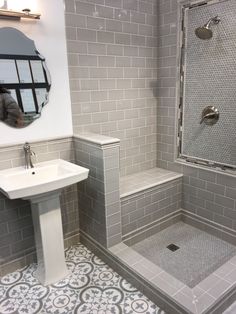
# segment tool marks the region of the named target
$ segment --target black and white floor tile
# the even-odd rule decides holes
[[[135,313],[156,314],[163,314],[165,313],[124,279],[121,277],[83,245],[79,244],[66,251],[66,261],[71,275],[53,285],[45,287],[40,284],[34,276],[36,268],[36,264],[31,265],[13,273],[8,274],[0,279],[0,314],[80,314],[118,314],[122,313],[129,314]]]

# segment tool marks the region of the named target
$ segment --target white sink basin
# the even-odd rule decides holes
[[[23,198],[29,198],[33,196],[52,191],[56,190],[83,180],[87,178],[89,170],[87,169],[71,163],[60,159],[35,164],[35,167],[30,169],[26,169],[22,167],[12,168],[0,171],[0,191],[4,194],[10,199]]]
[[[13,168],[0,171],[0,191],[11,199],[21,198],[30,200],[33,220],[38,264],[36,275],[37,279],[44,285],[52,284],[62,279],[68,275],[68,271],[65,260],[64,251],[64,244],[61,215],[60,202],[60,195],[62,188],[88,178],[89,169],[84,168],[66,161],[59,159],[35,164],[35,168],[25,169],[22,167]]]

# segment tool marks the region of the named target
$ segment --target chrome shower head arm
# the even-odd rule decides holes
[[[209,29],[213,23],[214,24],[216,25],[220,23],[221,19],[217,16],[214,17],[210,19],[209,20],[204,26],[205,28]]]

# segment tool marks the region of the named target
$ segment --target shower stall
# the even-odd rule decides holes
[[[236,119],[236,0],[230,0],[175,0],[153,0],[156,15],[149,22],[157,21],[153,28],[156,38],[147,37],[145,42],[152,48],[152,65],[148,57],[144,66],[154,67],[155,79],[147,79],[148,84],[155,85],[155,93],[151,94],[151,103],[155,105],[155,110],[145,110],[144,99],[125,102],[135,109],[140,106],[142,115],[149,112],[151,120],[147,119],[144,127],[145,120],[133,121],[134,130],[128,130],[120,140],[110,138],[100,141],[111,145],[108,150],[106,145],[87,147],[89,139],[81,138],[78,143],[77,155],[82,165],[93,170],[93,174],[80,192],[81,206],[81,233],[84,241],[94,249],[102,246],[101,251],[109,256],[113,264],[131,282],[142,288],[148,296],[169,314],[221,314],[236,298]],[[129,146],[138,141],[130,136],[140,136],[142,142],[150,121],[156,121],[144,141],[147,145],[133,147]],[[96,192],[94,187],[105,193],[104,204],[100,203],[100,193],[96,200]],[[94,171],[99,163],[103,168],[102,176]],[[125,66],[125,72],[132,71]],[[136,74],[144,73],[142,68]],[[113,132],[105,135],[115,136]],[[133,93],[137,98],[137,89]],[[146,162],[151,157],[151,163]],[[115,163],[115,169],[110,168]]]
[[[236,0],[210,0],[208,1],[178,1],[179,17],[178,46],[180,53],[176,55],[178,62],[177,67],[176,94],[170,90],[160,97],[160,106],[168,105],[174,98],[177,104],[174,118],[177,132],[176,149],[178,154],[172,155],[174,132],[161,123],[168,121],[166,117],[158,117],[160,124],[158,131],[159,143],[157,147],[159,159],[158,163],[159,168],[121,178],[121,205],[123,244],[112,249],[119,258],[130,265],[132,269],[157,287],[172,301],[176,302],[174,311],[167,307],[167,313],[224,313],[221,305],[229,299],[235,300],[236,276],[236,139]],[[160,75],[160,82],[168,73],[166,67]],[[172,171],[182,173],[184,178],[178,177]],[[162,44],[167,33],[163,34]],[[170,29],[175,24],[171,22]],[[170,66],[166,61],[165,66]],[[161,44],[159,50],[163,49]],[[181,304],[181,309],[177,306]]]

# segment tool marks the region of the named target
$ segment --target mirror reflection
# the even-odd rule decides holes
[[[19,128],[24,126],[24,116],[18,104],[15,100],[11,95],[10,91],[1,86],[0,87],[0,120],[6,123],[10,126],[16,127],[20,127]]]
[[[36,119],[40,117],[42,109],[48,101],[48,99],[51,83],[49,72],[46,66],[45,59],[37,50],[34,41],[25,36],[23,33],[13,28],[0,28],[0,41],[5,44],[0,46],[0,120],[10,126],[20,128],[25,127],[31,123]]]

